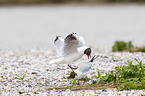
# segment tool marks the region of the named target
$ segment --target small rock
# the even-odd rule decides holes
[[[40,94],[38,92],[34,92],[34,94]]]
[[[30,74],[39,74],[37,72],[33,72]]]
[[[32,87],[29,83],[28,86],[28,87]]]
[[[105,89],[103,89],[102,92],[107,92],[107,90]]]
[[[19,92],[19,94],[23,94],[25,92]]]

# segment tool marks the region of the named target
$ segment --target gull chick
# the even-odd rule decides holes
[[[77,38],[76,33],[73,33],[69,34],[64,40],[62,37],[58,36],[56,38],[54,41],[54,43],[56,47],[57,52],[60,56],[60,57],[56,59],[49,62],[49,64],[57,63],[62,64],[66,64],[71,63],[79,59],[85,54],[88,56],[88,60],[90,58],[91,54],[91,48],[83,45],[86,43],[83,41],[80,43],[80,42]],[[83,40],[82,37],[79,39]]]
[[[68,79],[72,78],[73,79],[81,79],[85,77],[89,72],[91,68],[93,61],[98,57],[99,57],[99,55],[97,56],[93,56],[93,57],[89,62],[80,66],[75,70],[73,69],[75,68],[70,67],[72,66],[68,64],[69,67],[71,68],[72,72],[71,72],[69,77],[68,78]]]

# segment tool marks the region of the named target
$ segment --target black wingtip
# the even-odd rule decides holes
[[[77,37],[73,34],[77,34],[76,33],[72,33],[68,35],[65,39],[66,40],[77,40]]]
[[[74,32],[73,32],[72,34],[78,34]]]
[[[93,62],[95,58],[96,54],[95,57],[94,55],[90,61],[91,62]]]
[[[62,36],[56,36],[55,41],[54,39],[54,44],[58,39],[60,37]]]

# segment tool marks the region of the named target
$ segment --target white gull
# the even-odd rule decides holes
[[[89,59],[91,52],[91,48],[83,45],[86,43],[83,41],[81,41],[81,42],[82,43],[78,43],[80,42],[79,39],[78,41],[76,33],[72,33],[70,34],[64,39],[62,37],[58,36],[56,38],[54,42],[54,43],[56,47],[57,52],[60,56],[60,57],[54,60],[52,60],[48,63],[51,64],[55,63],[62,64],[66,64],[71,63],[79,59],[85,54],[88,56],[88,60]],[[80,40],[85,40],[81,37]]]

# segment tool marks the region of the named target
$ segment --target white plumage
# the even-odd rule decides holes
[[[60,56],[60,57],[54,60],[52,60],[49,62],[50,64],[54,63],[65,64],[71,63],[79,59],[85,54],[89,57],[91,53],[91,49],[88,47],[83,45],[86,43],[83,41],[84,39],[82,39],[84,37],[81,37],[81,39],[82,41],[79,41],[77,38],[76,33],[71,33],[73,34],[69,34],[64,40],[62,37],[58,36],[56,38],[54,42],[54,43],[56,47],[57,52]],[[80,43],[78,42],[82,42]]]
[[[93,56],[93,57],[89,62],[80,66],[75,70],[69,65],[68,65],[72,70],[72,71],[69,77],[67,78],[79,79],[84,78],[89,72],[91,68],[93,61],[98,57],[99,57],[99,55],[97,56]]]

